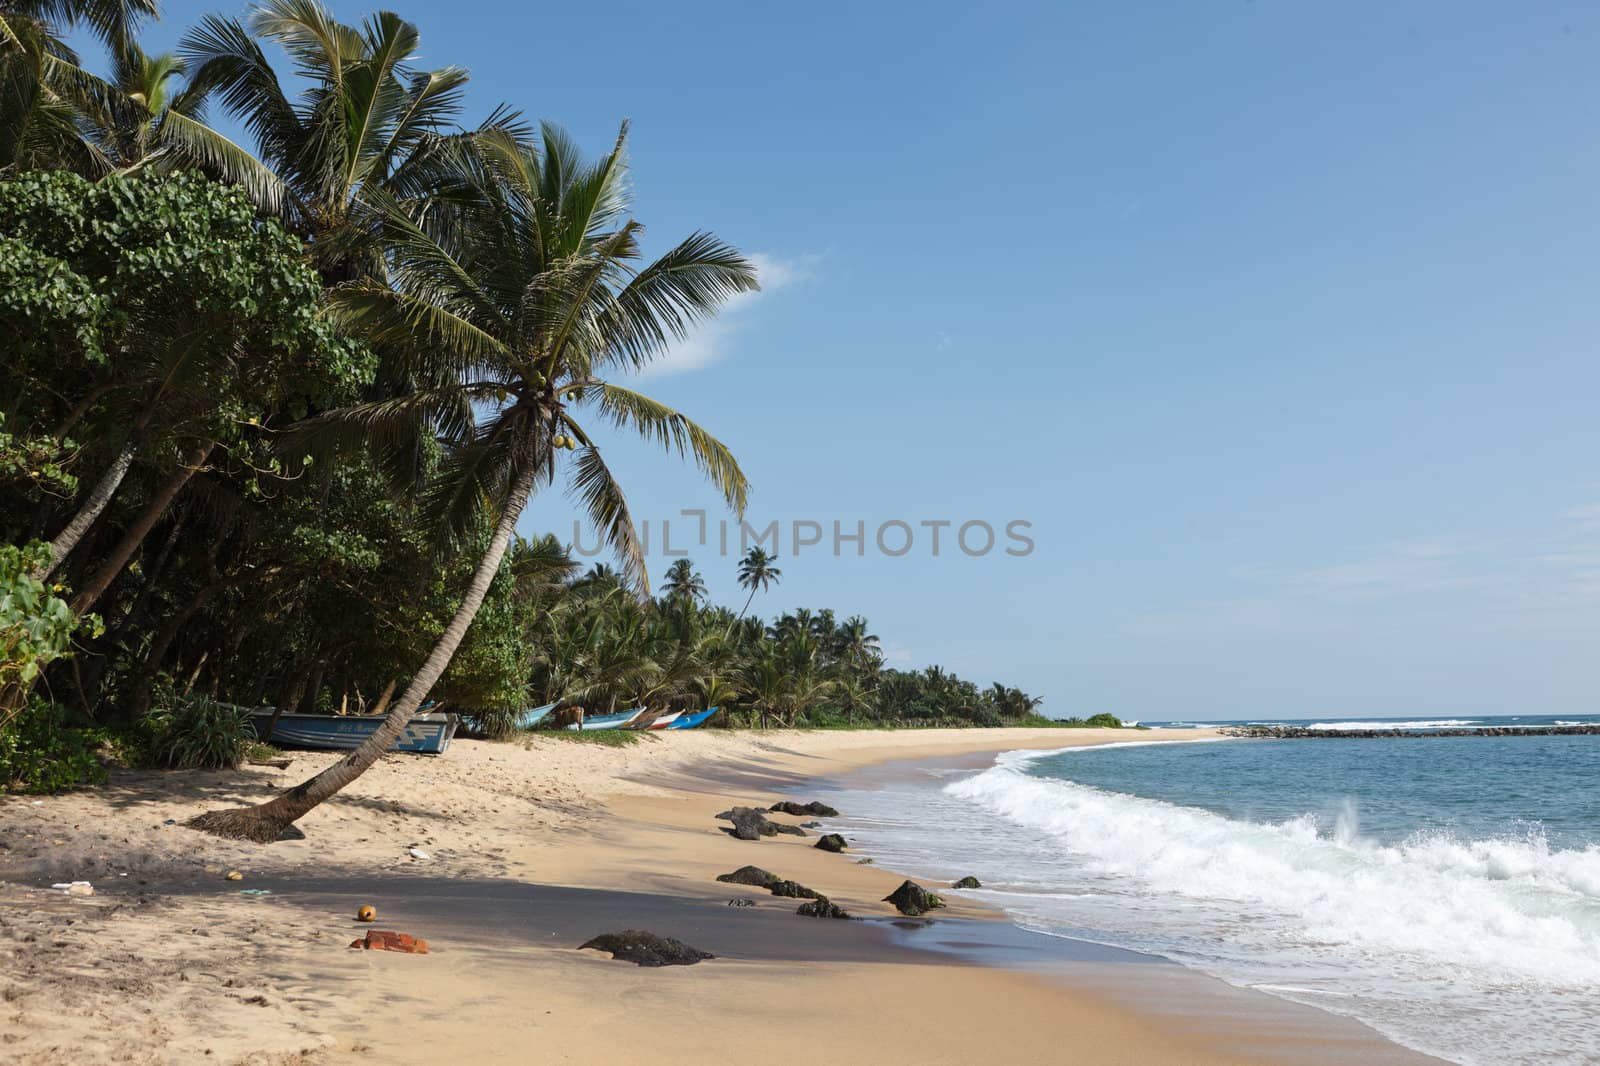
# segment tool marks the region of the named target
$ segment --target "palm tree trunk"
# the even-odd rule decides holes
[[[110,555],[82,590],[75,596],[70,605],[74,614],[82,615],[95,603],[122,571],[171,502],[197,471],[215,446],[210,441],[196,446],[186,458],[181,468],[164,482],[139,515]]]
[[[756,591],[756,587],[752,585],[749,595],[745,604],[741,610],[736,621],[741,621],[753,600],[753,597]]]
[[[66,557],[78,544],[109,503],[125,478],[139,447],[137,436],[129,438],[110,466],[96,483],[75,515],[50,543],[51,557],[45,566],[33,574],[35,579],[42,581],[52,575]]]
[[[266,843],[277,839],[287,827],[353,782],[388,751],[450,663],[491,586],[510,543],[516,523],[531,494],[537,467],[529,461],[518,471],[491,539],[455,614],[423,664],[388,713],[378,730],[348,755],[315,776],[256,807],[209,812],[190,820],[188,826],[224,836]]]

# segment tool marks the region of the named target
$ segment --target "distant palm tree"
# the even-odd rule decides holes
[[[651,264],[638,266],[640,223],[630,218],[624,130],[610,155],[586,165],[565,133],[547,125],[537,146],[502,135],[461,156],[456,196],[413,211],[368,184],[361,195],[381,217],[390,283],[358,280],[334,290],[330,302],[341,325],[409,367],[427,386],[401,397],[375,401],[312,419],[305,440],[405,452],[429,429],[450,444],[425,510],[444,527],[460,532],[492,520],[493,533],[454,616],[379,728],[363,744],[326,770],[259,807],[202,814],[192,826],[265,842],[357,778],[391,746],[448,665],[496,575],[518,519],[536,487],[554,480],[564,451],[576,451],[569,465],[570,488],[636,585],[648,591],[644,559],[625,496],[578,412],[586,406],[602,421],[693,459],[735,512],[742,515],[748,483],[727,447],[681,413],[646,396],[603,380],[602,373],[638,371],[736,293],[757,289],[755,269],[740,253],[707,233],[696,233]]]
[[[868,621],[860,616],[850,616],[836,631],[836,644],[837,654],[843,659],[857,663],[862,663],[873,656],[882,655],[878,636],[868,632]]]
[[[687,558],[677,560],[670,566],[665,576],[663,592],[668,598],[685,602],[694,602],[704,599],[707,594],[707,588],[702,576],[694,571],[692,562]]]
[[[782,571],[774,565],[778,560],[775,556],[769,556],[762,547],[757,546],[750,549],[739,565],[738,580],[740,586],[750,590],[747,600],[738,617],[742,620],[750,605],[757,590],[763,591],[772,585],[777,584]]]

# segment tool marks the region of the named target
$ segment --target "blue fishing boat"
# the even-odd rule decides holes
[[[550,703],[541,707],[533,708],[519,712],[515,719],[515,728],[519,730],[528,730],[535,727],[555,709],[558,703]]]
[[[690,715],[684,715],[666,727],[673,730],[682,729],[691,729],[702,724],[715,714],[720,709],[715,706],[706,710]]]
[[[587,716],[581,726],[581,731],[590,731],[600,729],[615,729],[624,727],[645,712],[643,706],[629,710],[608,715]],[[580,725],[576,723],[564,727],[570,731],[580,731]]]
[[[253,710],[248,718],[259,739],[281,746],[328,750],[352,750],[378,730],[384,720],[382,715],[361,716],[282,714],[267,737],[273,714],[272,708]],[[446,749],[458,728],[457,715],[444,713],[419,713],[410,719],[390,750],[441,755]]]

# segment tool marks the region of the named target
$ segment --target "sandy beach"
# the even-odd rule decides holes
[[[301,823],[306,838],[257,847],[204,836],[180,825],[198,811],[258,799],[332,761],[331,754],[295,753],[289,769],[249,767],[238,772],[116,773],[107,787],[46,798],[0,799],[0,1061],[20,1063],[440,1063],[468,1056],[474,1063],[741,1062],[1424,1063],[1358,1024],[1226,986],[1169,964],[1044,945],[956,895],[933,926],[901,921],[882,898],[903,879],[892,871],[813,848],[814,838],[732,839],[713,815],[732,804],[770,804],[817,778],[859,773],[874,765],[1128,740],[1125,731],[1009,729],[875,732],[669,733],[623,749],[537,737],[518,743],[457,742],[443,758],[391,756]],[[643,969],[576,946],[591,936],[632,927],[676,937],[719,957],[692,967]],[[798,918],[794,901],[715,881],[716,875],[752,863],[821,891],[866,923]],[[427,957],[351,950],[357,905],[377,906],[377,925],[428,939]],[[49,884],[90,880],[96,894],[71,898]],[[1200,739],[1192,730],[1137,739]]]

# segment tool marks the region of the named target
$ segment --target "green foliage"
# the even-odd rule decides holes
[[[247,422],[276,397],[329,404],[372,376],[372,357],[364,347],[340,338],[321,314],[322,291],[319,277],[305,266],[300,241],[274,223],[261,223],[246,193],[193,174],[120,177],[93,183],[66,172],[41,172],[0,183],[0,324],[19,366],[42,377],[59,376],[63,361],[135,381],[142,377],[201,390],[213,417]]]
[[[60,588],[45,585],[30,575],[49,559],[49,547],[37,541],[22,547],[0,544],[0,699],[14,687],[31,685],[45,666],[68,651],[71,639],[79,624],[65,601],[55,594]],[[3,710],[0,710],[0,729],[5,725]]]
[[[24,483],[38,491],[69,499],[77,488],[77,478],[64,466],[67,456],[76,448],[72,440],[49,437],[19,437],[4,431],[5,416],[0,412],[0,484]]]
[[[105,730],[69,728],[61,710],[46,700],[36,697],[27,703],[8,726],[0,729],[0,793],[48,794],[83,785],[103,782],[107,775],[98,755],[111,739]]]
[[[245,710],[199,695],[180,695],[169,691],[145,721],[149,736],[147,756],[153,764],[172,769],[236,769],[255,738]]]

